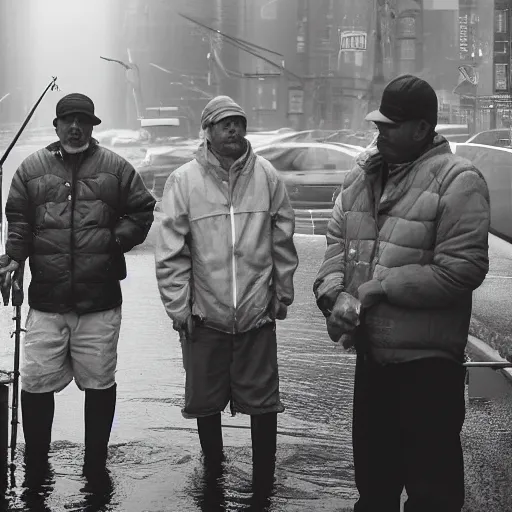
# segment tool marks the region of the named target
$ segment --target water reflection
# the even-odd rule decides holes
[[[200,512],[216,512],[233,511],[262,512],[274,510],[272,500],[275,490],[273,486],[253,487],[250,483],[250,473],[236,464],[239,452],[230,450],[230,458],[221,464],[216,466],[207,465],[203,462],[191,473],[188,484],[185,489],[185,493],[191,497]]]
[[[23,505],[23,510],[30,512],[51,512],[51,510],[47,503],[47,501],[53,488],[49,486],[39,490],[31,489],[25,489],[20,496],[20,500]]]
[[[112,499],[114,495],[114,487],[104,492],[93,492],[86,494],[82,504],[82,508],[80,508],[80,511],[85,512],[106,512],[114,509],[110,506],[112,503]]]
[[[202,466],[196,469],[191,476],[191,480],[189,492],[201,512],[220,512],[226,510],[225,481],[225,473],[226,469],[223,462],[216,467],[203,463]]]

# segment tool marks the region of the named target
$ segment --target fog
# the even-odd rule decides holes
[[[32,1],[29,13],[31,30],[30,61],[33,77],[31,81],[32,93],[35,98],[53,76],[57,76],[61,95],[73,92],[81,92],[93,98],[100,116],[108,114],[108,97],[110,73],[109,65],[100,59],[99,55],[108,54],[111,49],[109,37],[108,15],[104,15],[108,7],[108,1],[102,0],[46,0],[42,1]],[[51,117],[54,111],[54,101],[44,101],[38,119]],[[56,100],[58,95],[52,94],[51,99]]]
[[[20,122],[54,76],[58,77],[59,92],[48,93],[38,109],[31,123],[31,127],[51,127],[56,102],[64,95],[73,92],[81,92],[88,95],[94,100],[99,117],[108,120],[113,114],[111,101],[116,73],[122,75],[123,69],[113,69],[111,64],[100,59],[100,55],[111,55],[114,51],[115,35],[113,31],[112,16],[116,2],[105,0],[2,0],[1,13],[5,44],[1,48],[3,65],[0,96],[11,93],[0,105],[0,115],[12,122]]]
[[[467,2],[447,0],[361,2],[354,0],[0,0],[0,124],[19,123],[53,76],[57,76],[61,92],[48,95],[30,126],[50,128],[56,102],[64,93],[82,92],[94,98],[102,128],[140,128],[138,118],[156,115],[146,108],[179,106],[197,134],[202,107],[215,94],[229,94],[247,111],[249,129],[275,130],[280,128],[367,131],[374,127],[364,120],[367,112],[378,106],[384,85],[397,74],[412,73],[429,80],[439,98],[439,123],[465,125],[469,133],[510,126],[512,106],[505,69],[510,56],[504,52],[510,33],[504,10],[494,12],[494,0]],[[130,80],[140,84],[136,105]],[[103,61],[103,56],[120,62]]]

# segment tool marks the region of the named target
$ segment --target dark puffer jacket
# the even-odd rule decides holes
[[[153,220],[154,199],[145,187],[139,175],[129,163],[118,155],[100,146],[93,140],[86,152],[76,155],[63,154],[58,142],[36,152],[23,161],[13,178],[6,206],[6,213],[9,229],[6,251],[11,258],[20,262],[28,258],[32,277],[28,293],[29,306],[41,311],[60,313],[74,311],[80,314],[110,309],[122,303],[120,280],[126,276],[124,253],[145,240]]]

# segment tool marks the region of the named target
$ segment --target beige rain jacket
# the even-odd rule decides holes
[[[294,228],[294,216],[285,187],[277,172],[268,161],[255,155],[248,141],[246,154],[234,164],[228,173],[221,168],[217,160],[209,150],[205,155],[204,146],[200,148],[195,159],[176,170],[167,180],[162,201],[164,215],[158,235],[156,251],[156,274],[162,300],[169,317],[179,324],[185,321],[191,313],[200,318],[205,326],[229,333],[245,332],[272,321],[278,306],[288,307],[294,299],[293,276],[298,264],[298,259],[293,240]]]

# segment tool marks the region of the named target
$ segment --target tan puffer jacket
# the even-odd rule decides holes
[[[429,357],[443,357],[462,362],[468,334],[472,305],[472,292],[482,283],[488,270],[488,232],[490,220],[489,197],[487,185],[482,175],[470,162],[452,154],[447,141],[438,135],[432,147],[413,163],[399,166],[390,172],[385,188],[381,191],[381,165],[374,165],[380,156],[364,160],[347,176],[336,202],[328,228],[326,255],[313,287],[320,308],[327,315],[339,293],[345,291],[357,297],[358,286],[372,279],[379,281],[385,293],[385,300],[367,311],[360,333],[374,359],[382,363],[394,363]]]

